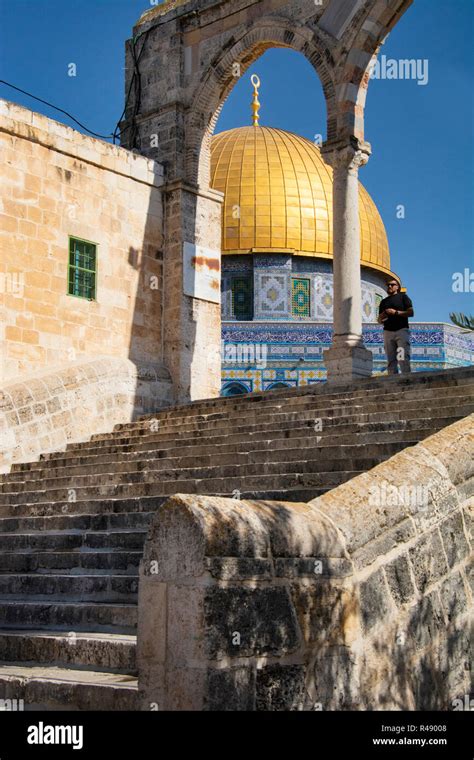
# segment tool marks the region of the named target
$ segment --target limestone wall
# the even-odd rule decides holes
[[[474,499],[474,419],[471,415],[308,504],[245,501],[178,494],[161,507],[150,530],[140,571],[138,649],[142,709],[242,710],[453,709],[453,700],[469,693],[469,620],[473,607],[473,591],[467,580],[472,559],[470,521]]]
[[[172,391],[169,375],[158,365],[141,365],[139,370],[129,359],[99,356],[92,360],[71,362],[53,372],[49,370],[34,373],[21,381],[17,380],[5,384],[0,394],[0,472],[8,472],[12,463],[34,461],[42,453],[64,449],[68,443],[86,441],[94,434],[110,432],[115,424],[128,422],[141,414],[148,413],[170,402]]]
[[[103,355],[130,358],[134,363],[162,361],[162,197],[163,169],[158,163],[119,147],[85,136],[66,126],[12,103],[0,101],[1,196],[0,215],[0,380],[15,379],[46,367],[64,366],[66,362]],[[98,245],[97,297],[93,301],[67,294],[69,236],[90,241]]]

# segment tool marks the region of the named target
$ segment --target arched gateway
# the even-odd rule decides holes
[[[364,109],[370,63],[387,35],[413,0],[168,0],[143,14],[135,27],[133,39],[127,42],[127,98],[121,130],[122,144],[160,162],[165,167],[164,310],[164,359],[172,377],[178,401],[219,395],[220,386],[221,317],[219,287],[222,194],[210,188],[210,140],[221,109],[235,82],[260,55],[271,47],[286,47],[303,53],[320,76],[327,106],[327,139],[322,148],[323,157],[333,168],[334,224],[334,340],[325,357],[329,381],[346,381],[371,374],[372,356],[362,342],[358,197],[358,168],[366,163],[371,151],[364,137]]]

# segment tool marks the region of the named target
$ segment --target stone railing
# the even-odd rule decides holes
[[[26,377],[20,382],[9,381],[0,392],[0,472],[8,472],[12,463],[32,461],[44,453],[64,449],[68,443],[85,441],[95,434],[111,432],[115,424],[130,422],[141,414],[150,413],[170,403],[172,390],[168,373],[160,366],[149,365],[138,367],[131,360],[112,357],[99,357],[92,360],[82,360],[68,363],[66,367],[41,371]]]
[[[469,692],[467,616],[474,606],[466,574],[471,555],[467,513],[474,500],[474,419],[471,415],[308,504],[248,501],[176,494],[158,511],[149,533],[140,570],[138,660],[141,707],[145,710],[226,710],[455,709]]]

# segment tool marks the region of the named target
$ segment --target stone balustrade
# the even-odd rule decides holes
[[[158,511],[149,533],[140,572],[138,643],[139,686],[142,710],[307,710],[452,709],[453,701],[469,693],[467,622],[473,606],[472,590],[468,584],[468,568],[472,558],[469,530],[469,513],[474,497],[474,415],[468,416],[308,504],[240,500],[193,495],[175,495]]]

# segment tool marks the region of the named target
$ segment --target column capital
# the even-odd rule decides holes
[[[324,159],[333,169],[346,168],[349,173],[357,172],[359,168],[367,163],[371,154],[371,146],[369,142],[362,141],[355,137],[350,137],[337,140],[327,141],[322,145],[321,152]]]

